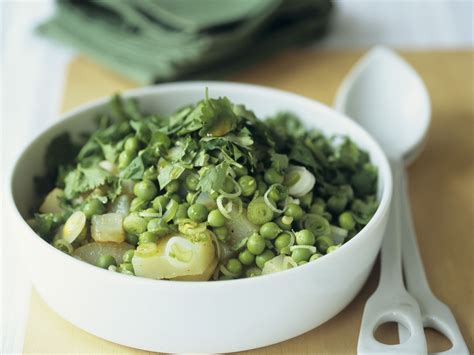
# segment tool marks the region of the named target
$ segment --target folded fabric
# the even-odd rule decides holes
[[[209,78],[269,54],[280,48],[299,42],[320,37],[324,34],[328,26],[332,5],[330,0],[127,0],[106,0],[96,1],[68,0],[58,2],[54,16],[37,28],[39,33],[73,47],[108,67],[140,83],[146,83],[187,78]]]

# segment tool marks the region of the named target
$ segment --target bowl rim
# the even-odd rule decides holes
[[[22,225],[27,228],[36,239],[58,257],[63,257],[64,262],[70,262],[86,271],[102,273],[102,275],[126,282],[153,286],[180,287],[219,287],[223,285],[242,285],[257,282],[283,281],[282,277],[290,277],[295,273],[314,268],[318,265],[338,257],[350,249],[352,245],[363,242],[359,236],[371,233],[381,221],[383,215],[388,212],[392,195],[392,176],[388,158],[376,140],[359,124],[344,114],[314,99],[290,92],[260,85],[222,81],[187,81],[159,84],[131,89],[120,92],[121,96],[125,98],[159,94],[164,92],[171,91],[201,90],[205,87],[211,87],[217,89],[256,90],[264,94],[283,95],[294,101],[314,106],[317,110],[323,113],[327,112],[334,116],[344,124],[348,124],[354,126],[365,134],[381,159],[378,165],[379,179],[382,174],[383,184],[379,205],[375,213],[366,226],[351,239],[335,251],[309,263],[275,273],[255,277],[225,280],[218,280],[220,282],[168,280],[154,279],[127,275],[116,272],[111,272],[75,258],[62,252],[40,237],[28,224],[19,211],[16,205],[13,190],[13,180],[18,166],[32,144],[49,131],[62,125],[82,112],[102,106],[108,103],[110,95],[101,97],[77,106],[72,109],[60,114],[58,119],[41,130],[32,138],[22,145],[8,172],[7,185],[7,200],[12,208],[15,215]]]

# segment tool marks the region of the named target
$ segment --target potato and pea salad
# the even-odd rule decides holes
[[[377,168],[370,163],[368,153],[358,148],[348,137],[326,137],[317,130],[307,131],[292,113],[280,113],[263,121],[241,105],[234,104],[226,98],[209,98],[206,91],[206,98],[194,105],[187,106],[166,117],[141,111],[135,99],[124,100],[119,96],[112,97],[107,114],[98,118],[98,129],[85,137],[80,145],[73,143],[67,133],[57,136],[47,149],[47,175],[36,179],[41,200],[40,207],[28,222],[39,235],[58,249],[76,258],[110,271],[156,279],[183,280],[224,280],[257,276],[291,268],[310,262],[336,250],[367,224],[377,208]]]

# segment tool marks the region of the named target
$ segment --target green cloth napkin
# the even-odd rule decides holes
[[[124,0],[104,0],[98,1],[69,0],[57,2],[54,16],[37,28],[39,33],[73,47],[108,67],[140,83],[146,83],[189,78],[209,78],[239,67],[271,53],[280,48],[322,36],[327,29],[332,5],[330,0]]]

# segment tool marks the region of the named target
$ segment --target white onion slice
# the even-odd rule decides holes
[[[315,183],[315,179],[314,175],[309,172],[305,167],[291,165],[288,170],[288,174],[295,171],[299,174],[299,178],[297,182],[293,185],[289,187],[288,193],[293,196],[297,197],[301,197],[305,195],[310,192],[313,188]]]

